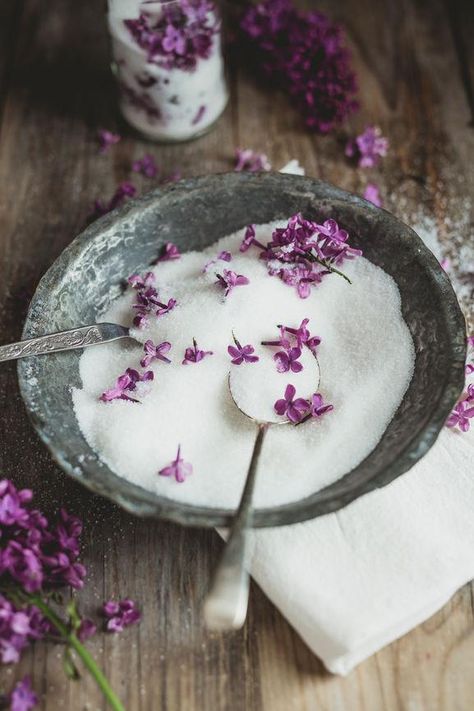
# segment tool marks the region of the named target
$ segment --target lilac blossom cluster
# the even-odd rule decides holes
[[[255,229],[253,225],[248,226],[240,250],[245,251],[253,245],[261,250],[260,257],[267,262],[268,273],[273,276],[277,276],[285,283],[296,288],[298,295],[302,298],[307,298],[311,292],[311,287],[320,283],[325,275],[335,272],[347,279],[336,267],[362,254],[361,250],[353,248],[348,244],[348,233],[338,225],[334,219],[328,219],[321,224],[305,219],[299,213],[291,217],[286,227],[275,229],[272,234],[272,240],[263,246],[255,237]]]
[[[148,325],[149,317],[153,314],[158,318],[167,314],[176,306],[176,300],[171,298],[165,303],[160,300],[158,291],[155,285],[155,277],[153,272],[147,272],[143,278],[137,274],[131,275],[128,279],[128,283],[132,288],[136,290],[136,299],[133,308],[135,312],[133,323],[136,327],[141,329]],[[179,253],[170,254],[168,249],[168,256],[162,256],[160,260],[175,259],[179,257]]]
[[[102,608],[102,613],[106,620],[106,630],[110,632],[121,632],[125,628],[140,621],[141,615],[136,603],[132,600],[127,598],[117,602],[112,600],[105,602]]]
[[[254,63],[272,83],[289,94],[293,105],[301,112],[307,126],[323,134],[329,132],[357,108],[354,98],[356,87],[355,75],[350,65],[350,55],[343,43],[342,27],[333,23],[323,14],[317,11],[303,12],[295,8],[291,0],[265,0],[254,6],[250,6],[245,12],[240,23],[247,45],[247,50],[254,58]]]
[[[210,56],[214,42],[214,36],[221,30],[214,3],[209,0],[181,0],[177,3],[161,4],[158,12],[153,12],[151,8],[141,12],[138,19],[128,19],[123,22],[134,40],[146,53],[148,61],[169,70],[176,68],[187,71],[194,71],[199,59],[206,59]]]
[[[345,152],[346,156],[356,159],[360,168],[371,168],[377,166],[381,158],[386,156],[389,146],[388,139],[383,136],[381,129],[377,126],[368,126],[362,133],[349,141],[346,146]]]

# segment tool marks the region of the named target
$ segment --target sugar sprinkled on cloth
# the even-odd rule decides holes
[[[140,404],[118,400],[108,403],[99,402],[99,396],[128,367],[137,367],[144,350],[140,345],[109,344],[84,351],[79,365],[84,389],[73,391],[74,407],[84,435],[103,460],[118,474],[156,493],[198,505],[235,507],[239,499],[255,437],[255,424],[237,409],[228,390],[228,374],[232,368],[255,368],[258,364],[232,365],[227,350],[234,332],[243,344],[254,344],[256,353],[268,364],[262,383],[277,385],[280,398],[288,384],[297,385],[294,372],[279,373],[271,357],[263,358],[269,347],[259,345],[278,336],[277,323],[297,327],[305,317],[310,319],[308,329],[322,340],[316,351],[321,375],[318,391],[335,408],[323,417],[295,427],[287,425],[268,431],[255,493],[256,506],[272,506],[302,498],[343,476],[374,449],[402,398],[412,375],[414,356],[412,340],[400,310],[400,295],[393,279],[363,257],[346,264],[345,269],[353,284],[335,275],[330,275],[303,300],[281,280],[268,277],[266,266],[252,248],[243,254],[238,250],[244,234],[242,230],[221,240],[204,251],[186,253],[178,260],[160,263],[153,268],[162,300],[177,299],[176,309],[135,334],[140,341],[171,342],[170,364],[156,361],[149,366],[156,374],[150,391]],[[232,253],[232,269],[248,278],[249,284],[226,296],[215,282],[221,266],[216,262],[203,274],[203,265],[223,249]],[[175,458],[178,444],[193,467],[193,475],[180,484],[174,478],[157,476],[159,471]],[[133,294],[132,288],[112,304],[102,320],[131,325]],[[183,355],[195,337],[199,347],[214,354],[195,364],[182,366]],[[257,240],[267,243],[274,227],[287,225],[283,222],[256,228]]]

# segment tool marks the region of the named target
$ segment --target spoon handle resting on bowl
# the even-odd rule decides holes
[[[217,630],[226,630],[239,629],[244,623],[247,613],[249,589],[249,580],[248,565],[250,561],[251,548],[248,532],[252,519],[253,511],[252,502],[258,462],[265,434],[268,428],[268,423],[260,423],[258,427],[258,431],[250,464],[242,496],[227,543],[215,572],[211,588],[205,600],[204,607],[204,617],[207,628]]]
[[[128,336],[130,331],[121,325],[108,323],[97,323],[73,329],[45,335],[11,344],[0,346],[0,362],[17,359],[29,356],[39,355],[85,347],[104,343]]]

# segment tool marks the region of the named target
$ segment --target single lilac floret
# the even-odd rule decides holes
[[[265,250],[265,246],[258,241],[255,237],[256,234],[255,229],[255,225],[252,224],[247,227],[241,244],[239,249],[242,253],[247,251],[252,245],[256,246],[262,250]]]
[[[128,284],[133,288],[139,290],[145,290],[150,287],[153,287],[155,283],[155,275],[151,272],[147,272],[143,278],[138,274],[133,274],[127,278]]]
[[[32,689],[30,676],[25,676],[22,680],[17,683],[10,695],[10,711],[29,711],[37,705],[39,701],[38,697]]]
[[[172,242],[167,242],[163,247],[159,256],[155,261],[155,263],[166,261],[176,260],[180,258],[181,254],[178,247]]]
[[[182,483],[185,481],[186,477],[192,474],[193,468],[191,464],[185,461],[180,455],[180,444],[178,447],[176,458],[170,464],[159,471],[159,476],[174,477],[178,483]]]
[[[227,297],[234,288],[238,286],[248,285],[250,282],[248,278],[243,275],[239,275],[235,272],[231,270],[223,269],[223,275],[219,274],[216,274],[217,279],[217,283],[224,288],[224,296]]]
[[[106,153],[111,146],[117,144],[121,140],[121,136],[108,130],[104,129],[99,129],[98,134],[99,148],[99,152],[102,154]]]
[[[362,168],[368,168],[375,167],[379,162],[381,157],[386,156],[389,145],[388,139],[383,136],[380,128],[375,126],[368,126],[363,133],[348,142],[345,151],[346,156],[358,159],[358,166]]]
[[[266,155],[265,154],[256,152],[251,149],[236,149],[235,156],[235,161],[236,161],[234,169],[236,172],[247,171],[251,172],[270,171],[272,167]]]
[[[283,373],[291,371],[295,373],[300,372],[303,368],[302,363],[298,360],[301,356],[301,350],[298,346],[284,351],[277,352],[273,357],[276,363],[277,372]]]
[[[365,189],[363,196],[365,199],[372,203],[377,207],[382,207],[382,203],[383,204],[379,189],[377,185],[373,183],[368,183]]]
[[[169,352],[172,344],[166,341],[158,345],[155,345],[152,340],[147,340],[144,345],[145,356],[141,359],[140,363],[143,368],[148,367],[154,360],[160,360],[167,363],[171,363],[171,360],[164,355]]]
[[[182,362],[183,365],[186,365],[190,363],[197,363],[204,359],[206,356],[213,355],[213,351],[204,351],[198,348],[197,344],[196,339],[193,338],[193,346],[186,348],[183,361]]]
[[[279,325],[278,328],[283,329],[283,331],[294,336],[299,347],[306,345],[315,354],[317,347],[321,342],[321,339],[317,336],[311,336],[307,326],[309,319],[305,317],[302,321],[299,327],[295,328]]]
[[[259,361],[259,356],[253,355],[255,350],[253,346],[249,344],[242,346],[233,333],[233,335],[235,346],[229,345],[228,348],[228,353],[231,357],[231,363],[235,365],[239,365],[243,363],[253,363]]]
[[[150,154],[145,154],[142,158],[137,160],[133,161],[132,166],[132,171],[143,175],[149,178],[153,178],[157,176],[159,171],[156,163],[154,157]]]
[[[121,632],[125,628],[140,621],[141,617],[140,611],[138,610],[137,603],[129,599],[125,599],[118,602],[111,600],[103,604],[102,612],[106,620],[106,629],[110,632]]]
[[[301,422],[304,417],[308,412],[309,408],[309,404],[307,400],[302,398],[293,399],[296,393],[296,389],[292,384],[288,384],[285,389],[284,398],[276,401],[274,405],[275,412],[279,415],[282,416],[286,415],[289,421],[295,424]]]
[[[156,317],[160,317],[165,315],[175,308],[177,304],[177,300],[171,297],[166,304],[164,303],[158,302],[159,307],[156,312]]]
[[[117,380],[115,386],[103,392],[100,398],[101,401],[106,402],[110,402],[117,399],[125,400],[135,402],[141,402],[136,398],[131,396],[127,393],[136,391],[138,384],[150,382],[154,379],[154,375],[153,371],[147,371],[141,375],[135,369],[128,368],[125,373],[120,376]]]

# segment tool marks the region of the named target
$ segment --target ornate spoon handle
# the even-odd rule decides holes
[[[241,628],[247,615],[249,587],[249,574],[247,568],[251,554],[248,531],[251,524],[253,511],[252,504],[253,493],[259,458],[265,434],[268,428],[268,423],[261,423],[258,427],[258,431],[243,493],[230,535],[215,573],[211,588],[206,598],[204,606],[204,615],[207,628],[218,630],[229,630]]]
[[[100,323],[46,335],[7,345],[0,346],[0,362],[17,359],[28,356],[39,355],[85,347],[111,341],[128,336],[129,332],[127,328],[116,324]]]

